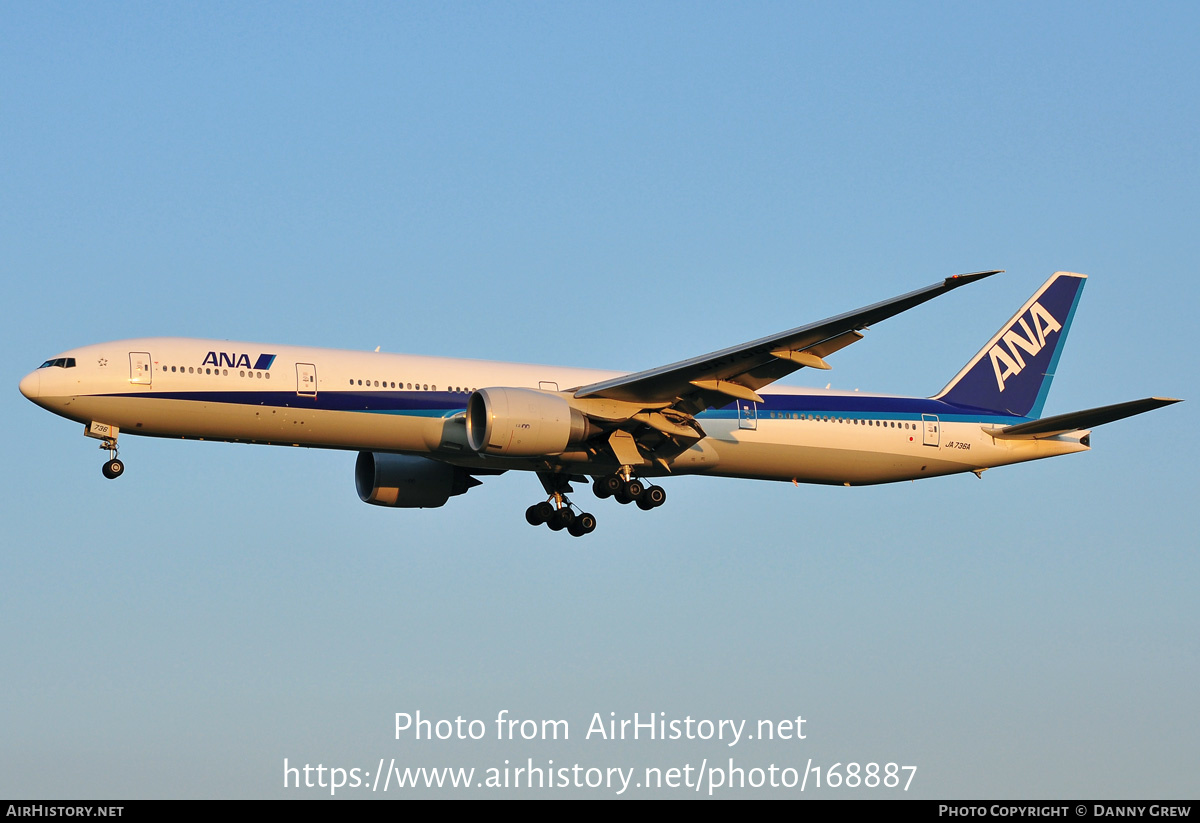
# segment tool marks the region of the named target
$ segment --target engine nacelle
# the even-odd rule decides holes
[[[468,400],[466,415],[466,433],[470,448],[481,454],[517,457],[530,457],[561,454],[570,446],[579,444],[598,431],[581,412],[571,406],[562,395],[539,390],[504,387],[494,387],[476,390]]]
[[[460,495],[481,482],[464,469],[422,457],[382,453],[359,452],[355,467],[355,483],[358,495],[363,502],[386,507],[409,508],[430,508],[443,506],[451,496]]]

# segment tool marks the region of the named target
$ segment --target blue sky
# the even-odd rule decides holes
[[[5,418],[16,467],[2,494],[0,795],[39,797],[252,797],[324,795],[282,788],[283,760],[373,769],[381,756],[414,765],[493,765],[505,759],[665,767],[732,755],[747,766],[876,760],[918,766],[910,797],[1176,797],[1193,795],[1200,730],[1193,689],[1200,677],[1194,399],[1200,396],[1189,336],[1197,294],[1197,11],[1192,4],[453,4],[44,4],[8,5],[0,13],[0,261],[4,295]],[[802,372],[789,382],[921,395],[934,394],[1054,269],[1090,274],[1046,413],[1163,394],[1193,401],[1098,430],[1091,453],[956,478],[857,490],[676,478],[667,506],[649,514],[596,502],[601,528],[582,541],[527,527],[521,513],[541,492],[534,477],[496,477],[437,511],[385,511],[362,505],[353,491],[351,453],[128,439],[120,482],[101,479],[96,444],[18,395],[16,381],[44,359],[73,346],[131,336],[178,335],[631,369],[662,365],[986,267],[1008,271],[880,325],[815,378]],[[808,740],[782,743],[609,743],[579,740],[594,712],[808,719]],[[520,717],[569,719],[567,744],[393,740],[394,712],[491,720],[503,708]]]

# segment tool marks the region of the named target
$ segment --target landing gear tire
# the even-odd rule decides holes
[[[638,507],[643,510],[647,511],[665,504],[666,496],[665,490],[657,486],[650,486],[645,489],[643,494],[637,500]]]
[[[596,529],[596,518],[591,514],[585,512],[576,517],[571,524],[567,527],[570,534],[576,537],[580,537],[590,533]]]
[[[124,470],[124,466],[121,460],[115,458],[105,462],[102,467],[102,474],[108,479],[115,479],[123,474]]]
[[[613,496],[619,494],[623,486],[623,481],[619,476],[614,475],[607,476],[596,478],[593,483],[593,492],[599,499],[605,499]]]
[[[544,501],[529,507],[526,511],[525,516],[527,521],[530,525],[537,526],[549,522],[555,513],[555,508],[548,502]]]
[[[622,504],[628,504],[634,502],[639,502],[644,493],[646,488],[642,482],[636,479],[632,479],[624,481],[617,478],[620,482],[620,489],[614,493],[615,499]]]
[[[560,508],[551,517],[548,522],[549,527],[554,531],[558,531],[572,526],[577,517],[571,509],[565,508]]]

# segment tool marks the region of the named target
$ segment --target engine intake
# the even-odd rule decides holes
[[[539,390],[504,387],[492,387],[475,391],[468,400],[466,416],[466,432],[469,447],[480,454],[519,457],[530,457],[561,454],[571,446],[579,444],[598,432],[597,428],[561,395]]]
[[[443,506],[451,496],[460,495],[481,482],[469,474],[465,469],[422,457],[382,453],[359,452],[355,467],[355,482],[357,493],[363,502],[386,507],[407,508],[431,508]]]

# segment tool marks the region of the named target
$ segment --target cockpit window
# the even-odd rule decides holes
[[[55,367],[72,368],[76,366],[76,358],[59,358],[45,361],[39,368]]]

